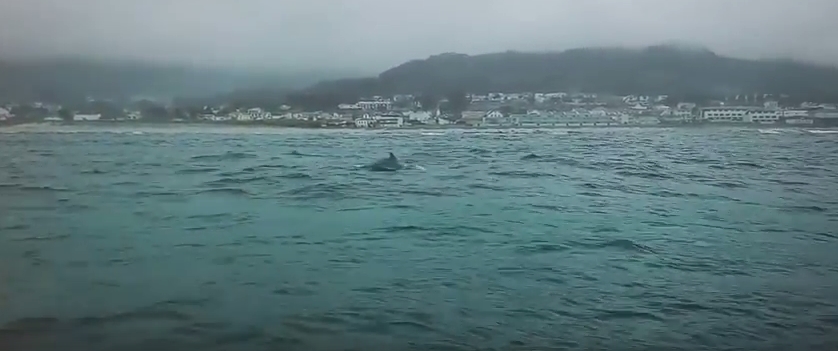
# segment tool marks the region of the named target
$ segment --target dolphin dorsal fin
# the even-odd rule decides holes
[[[389,159],[392,160],[396,160],[397,158],[391,151],[389,154]]]

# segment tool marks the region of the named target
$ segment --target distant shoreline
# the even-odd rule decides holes
[[[109,131],[129,133],[134,132],[186,131],[190,130],[205,132],[226,132],[238,130],[247,132],[274,131],[300,132],[304,131],[363,132],[411,130],[562,130],[595,129],[661,129],[680,128],[689,129],[740,129],[744,128],[755,129],[832,129],[836,127],[822,127],[807,125],[769,124],[711,124],[707,123],[695,124],[620,125],[600,126],[533,126],[499,127],[456,125],[433,125],[407,126],[392,128],[316,127],[285,126],[273,124],[243,123],[221,123],[183,122],[158,123],[148,122],[99,121],[87,121],[70,123],[54,122],[41,122],[10,124],[0,124],[0,132],[86,132]]]

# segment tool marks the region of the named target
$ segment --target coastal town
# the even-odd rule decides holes
[[[734,95],[702,103],[678,101],[666,95],[638,95],[618,96],[602,94],[552,92],[548,93],[506,93],[470,94],[438,99],[430,103],[421,97],[407,94],[388,96],[374,96],[351,103],[338,104],[332,108],[310,111],[303,107],[284,104],[273,107],[259,106],[232,106],[226,103],[215,106],[186,107],[144,100],[137,103],[119,105],[111,101],[88,98],[84,108],[73,109],[54,104],[38,102],[23,104],[12,103],[0,105],[0,125],[29,123],[121,122],[212,123],[267,125],[321,128],[479,127],[492,128],[517,127],[582,127],[722,125],[727,124],[789,126],[838,126],[838,105],[831,103],[806,102],[791,104],[781,102],[788,97],[766,94]]]

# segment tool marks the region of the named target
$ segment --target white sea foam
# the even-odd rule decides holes
[[[764,134],[781,134],[781,131],[777,129],[758,129],[759,133]]]

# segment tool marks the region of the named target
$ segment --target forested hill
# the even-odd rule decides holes
[[[666,94],[678,96],[714,96],[743,93],[766,93],[804,96],[821,100],[833,100],[838,93],[838,69],[784,60],[748,60],[719,56],[709,50],[666,45],[637,49],[607,48],[574,49],[562,52],[542,53],[508,52],[470,56],[450,53],[408,62],[381,73],[379,77],[322,82],[305,91],[306,95],[322,96],[334,100],[350,101],[361,96],[410,93],[417,94],[438,94],[454,91],[481,93],[494,92],[528,92],[577,91],[622,94]]]

